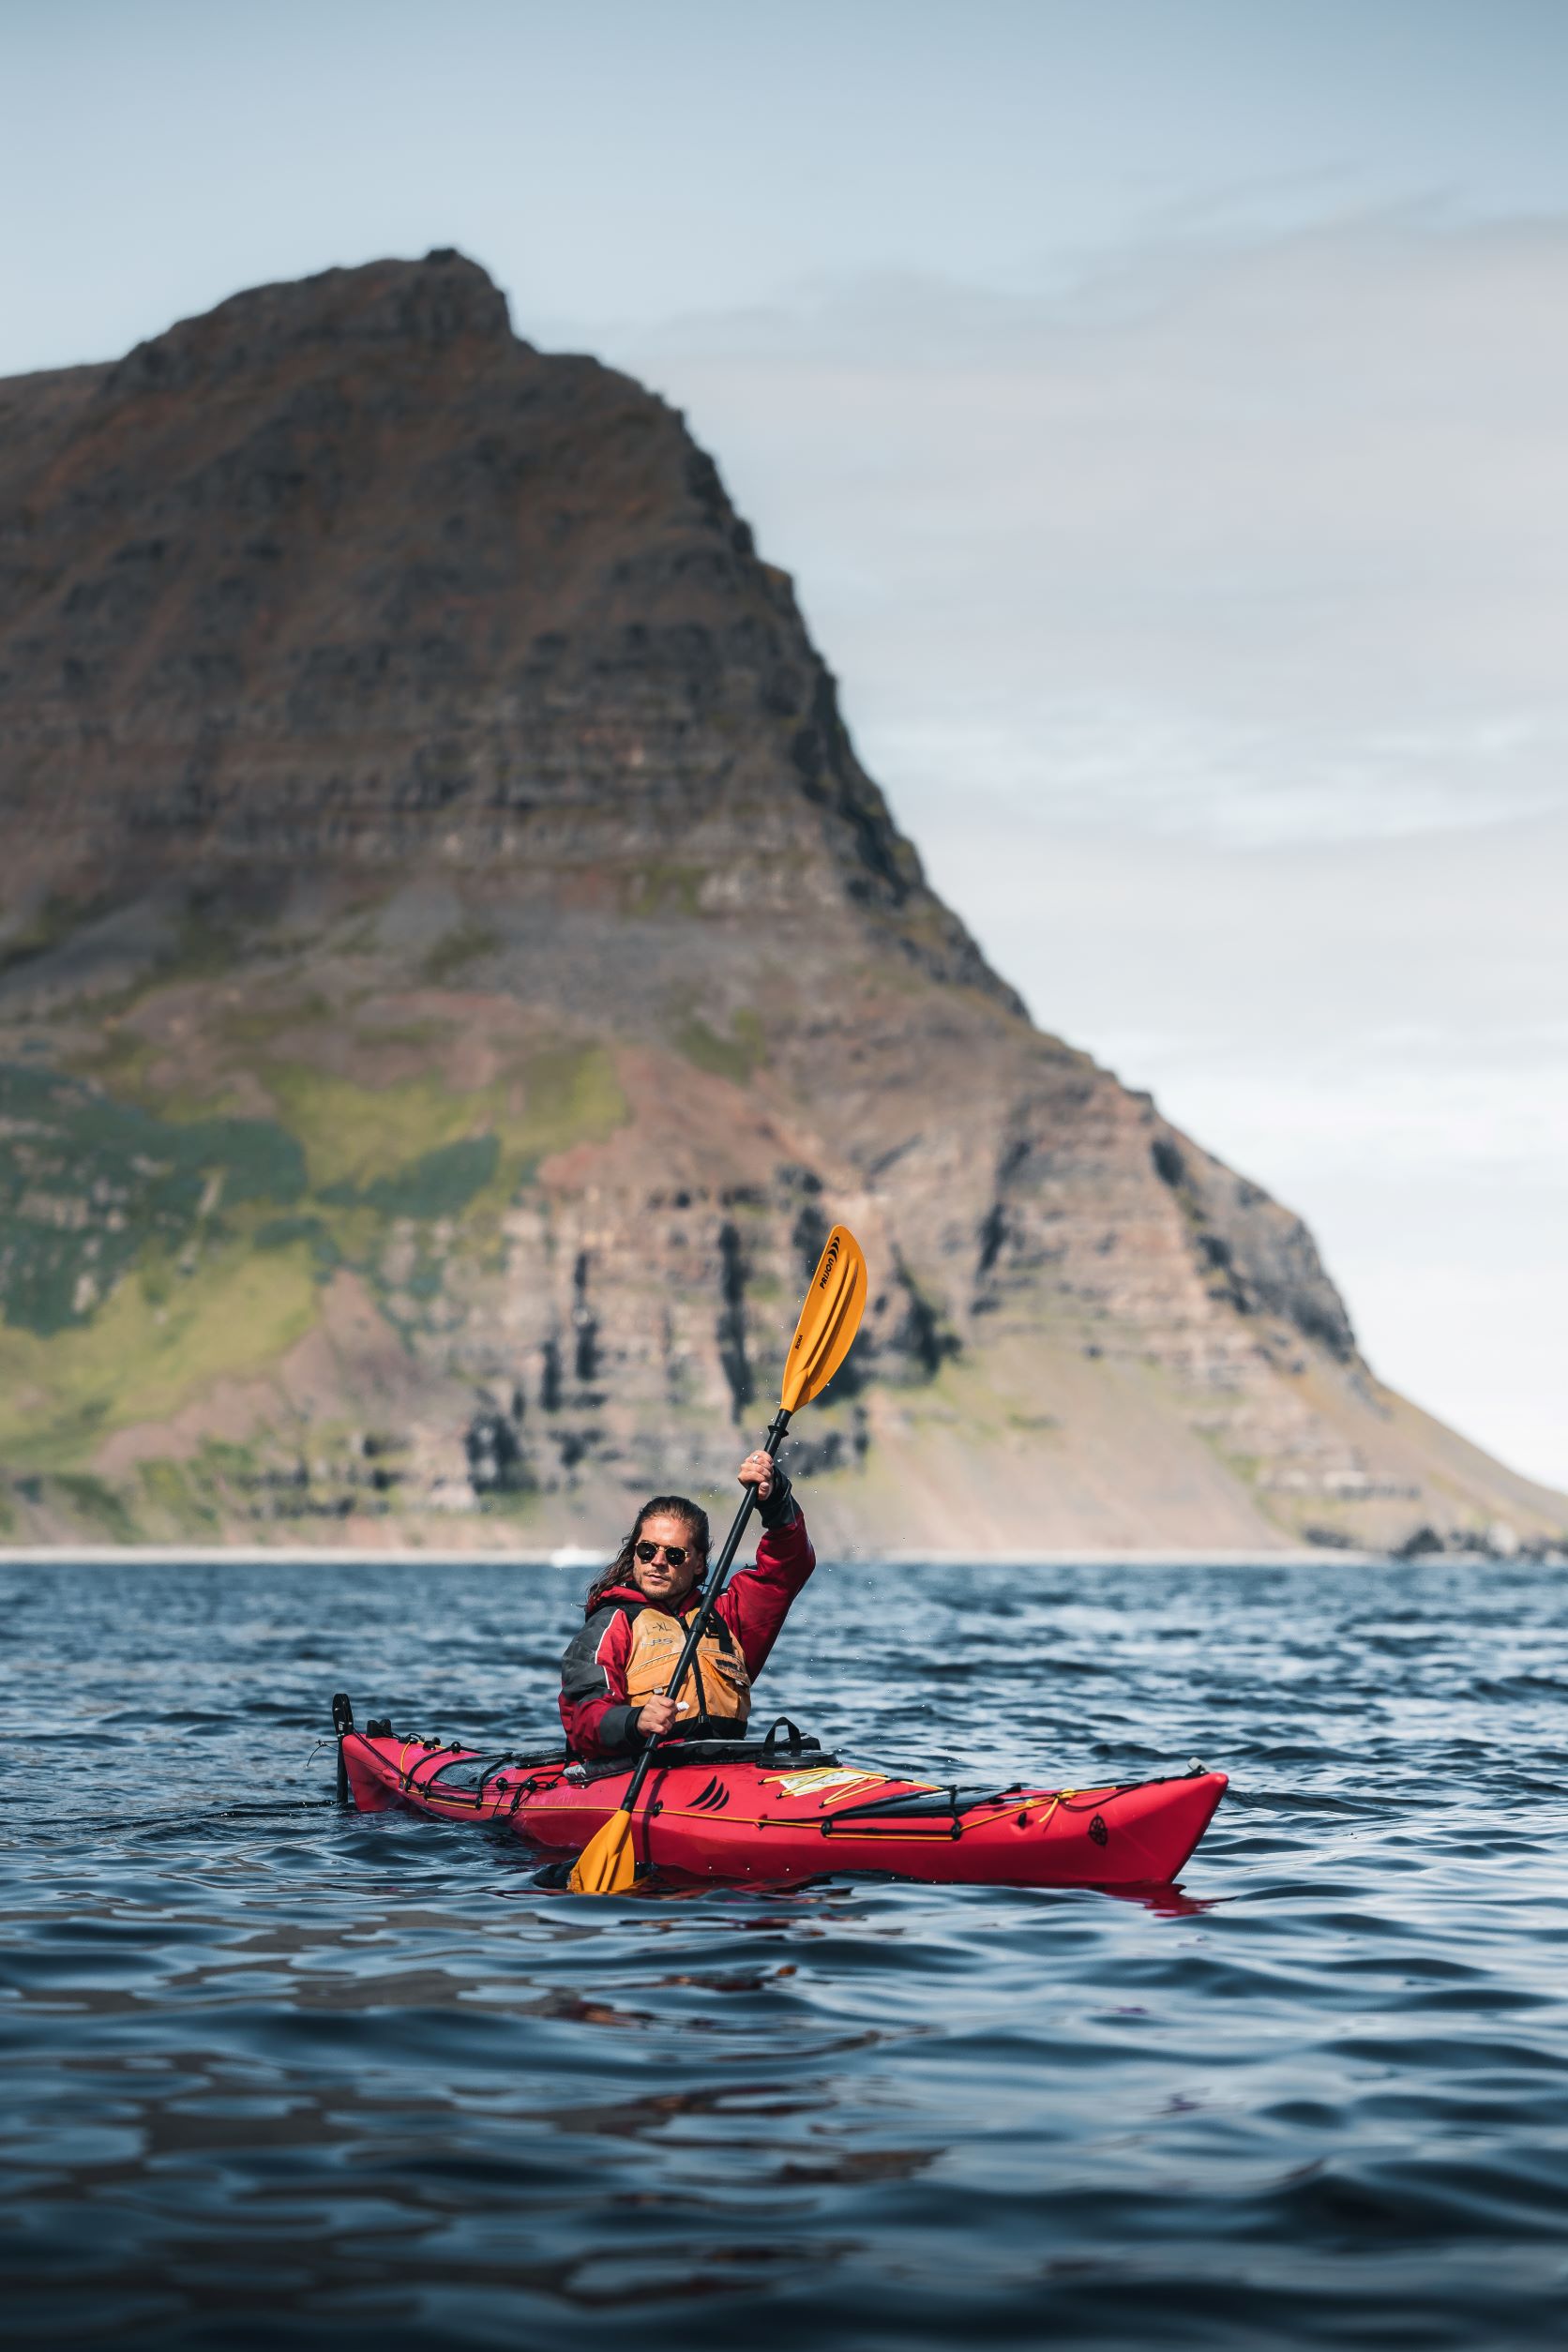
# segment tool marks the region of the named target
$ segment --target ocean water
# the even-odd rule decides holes
[[[327,1702],[338,1686],[399,1726],[501,1747],[550,1737],[553,1671],[582,1576],[491,1566],[0,1568],[4,1725],[0,1874],[0,2267],[8,2343],[81,2347],[1070,2344],[1558,2345],[1568,2332],[1568,1608],[1561,1574],[1528,1567],[1338,1566],[1091,1571],[822,1568],[786,1632],[760,1696],[857,1758],[1073,1785],[1210,1764],[1233,1787],[1176,1893],[1003,1892],[862,1880],[592,1902],[545,1889],[517,1840],[400,1814],[362,1817],[336,1807]]]

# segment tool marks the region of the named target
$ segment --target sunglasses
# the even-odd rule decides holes
[[[635,1549],[637,1559],[644,1565],[654,1564],[662,1554],[670,1566],[679,1570],[686,1562],[689,1555],[688,1547],[679,1545],[660,1545],[645,1539],[637,1543]]]

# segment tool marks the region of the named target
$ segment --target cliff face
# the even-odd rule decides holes
[[[964,979],[1014,1004],[937,898],[853,755],[785,579],[758,561],[710,462],[660,401],[589,359],[544,358],[511,336],[502,297],[472,263],[440,255],[249,293],[140,348],[117,367],[12,383],[1,406],[0,714],[12,821],[48,822],[38,869],[89,903],[112,868],[115,898],[168,874],[241,866],[283,885],[311,866],[509,872],[516,890],[550,897],[585,876],[649,892],[648,867],[667,865],[697,912],[848,897],[937,976]]]
[[[8,1147],[0,1173],[0,1440],[19,1532],[93,1525],[150,1533],[600,1541],[651,1483],[716,1480],[763,1409],[820,1234],[842,1214],[866,1241],[875,1294],[852,1376],[802,1429],[819,1523],[838,1542],[955,1548],[1396,1540],[1417,1525],[1545,1530],[1563,1512],[1379,1387],[1301,1222],[1209,1157],[1082,1054],[1038,1032],[935,894],[855,756],[786,578],[765,565],[678,415],[590,359],[542,356],[511,335],[501,295],[471,263],[442,253],[245,294],[106,367],[0,384],[0,1110]]]

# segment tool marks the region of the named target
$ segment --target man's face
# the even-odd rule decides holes
[[[705,1563],[694,1547],[693,1530],[683,1518],[663,1514],[650,1516],[640,1530],[639,1545],[656,1549],[653,1560],[643,1560],[641,1549],[634,1557],[632,1574],[638,1589],[649,1599],[677,1607],[695,1586]],[[667,1552],[671,1545],[685,1556],[678,1567],[671,1564]]]

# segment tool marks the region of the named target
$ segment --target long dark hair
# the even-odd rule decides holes
[[[593,1581],[585,1598],[585,1613],[591,1614],[610,1588],[630,1581],[635,1549],[647,1518],[666,1515],[683,1520],[691,1534],[691,1549],[700,1555],[705,1571],[710,1543],[709,1518],[702,1509],[685,1496],[667,1495],[651,1498],[642,1505],[611,1565]]]

